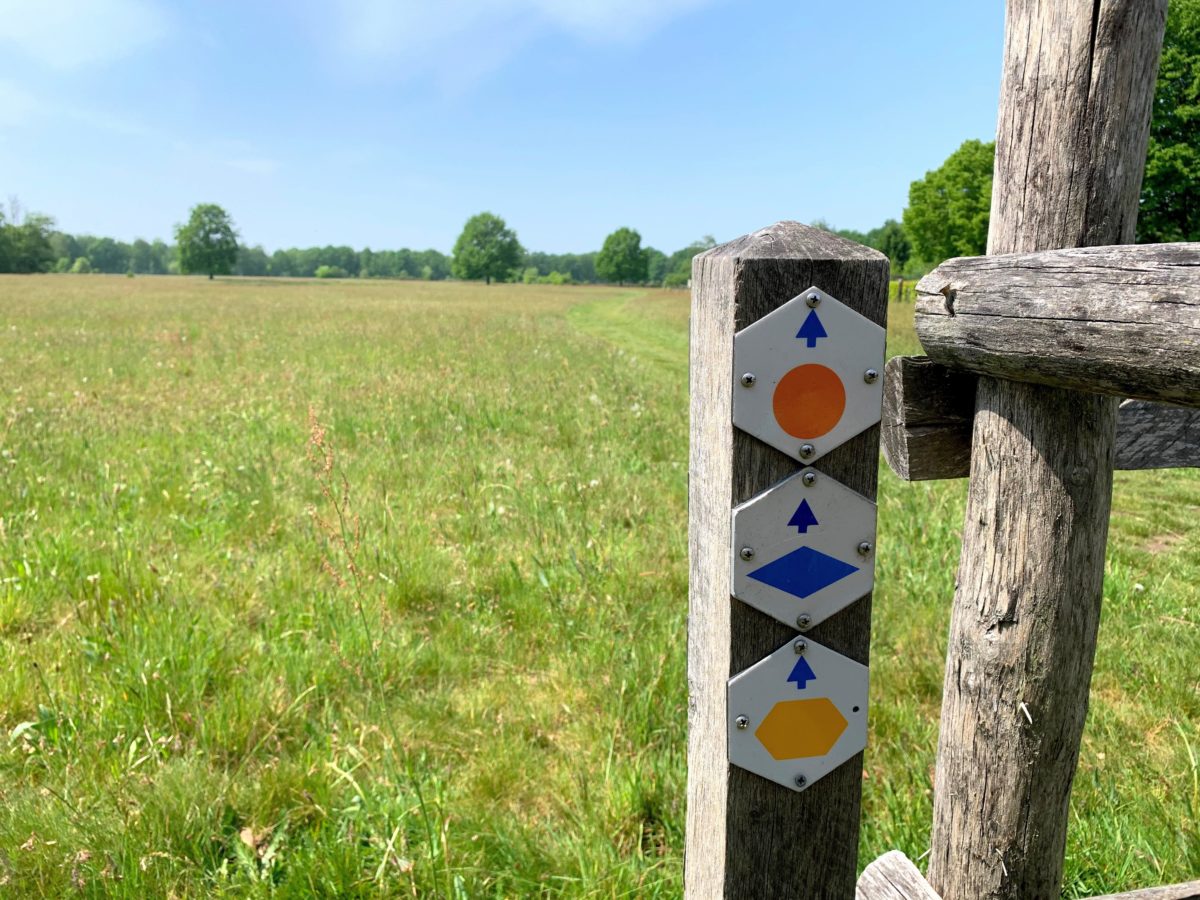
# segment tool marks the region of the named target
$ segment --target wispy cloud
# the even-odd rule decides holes
[[[0,0],[0,46],[7,55],[15,54],[53,68],[67,70],[121,58],[162,40],[171,31],[168,16],[150,0]]]
[[[532,40],[546,34],[559,33],[593,43],[636,43],[682,13],[711,4],[716,0],[443,0],[433,3],[410,0],[335,0],[332,11],[324,3],[319,16],[324,35],[331,34],[342,61],[362,74],[431,75],[448,86],[460,87],[503,65]]]

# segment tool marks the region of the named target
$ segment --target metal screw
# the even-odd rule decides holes
[[[799,452],[800,457],[806,459],[811,458],[815,452],[815,447],[809,443],[800,445]]]
[[[808,294],[806,301],[808,308],[814,308],[818,306],[820,302],[820,298],[819,294],[813,292]]]
[[[742,375],[740,379],[743,386],[748,388],[753,386],[756,382],[757,378],[755,374],[747,372]]]
[[[879,376],[879,372],[871,367],[864,372],[864,381],[867,383],[873,383],[877,381]]]
[[[802,477],[803,484],[810,487],[816,482],[817,478],[816,474],[813,472],[806,472]]]
[[[863,556],[866,556],[870,554],[872,550],[872,544],[867,541],[863,541],[858,544],[857,549],[858,553]]]
[[[808,614],[800,614],[796,621],[797,626],[801,631],[806,630],[812,625],[812,617]]]
[[[798,788],[805,788],[807,784],[807,778],[802,774],[798,774],[795,778],[795,783]]]
[[[755,550],[749,546],[741,547],[740,554],[741,558],[747,561],[752,560],[755,556]]]
[[[806,641],[802,639],[797,639],[793,645],[794,650],[797,655],[802,655],[806,650],[808,645]]]
[[[744,715],[738,715],[735,720],[736,727],[740,730],[744,730],[748,727],[749,721],[748,717]]]

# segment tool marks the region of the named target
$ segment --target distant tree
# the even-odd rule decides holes
[[[667,271],[663,284],[667,287],[686,287],[691,277],[692,260],[694,256],[716,246],[716,240],[711,236],[706,236],[701,239],[674,253],[668,258]]]
[[[1166,28],[1154,102],[1146,167],[1142,189],[1137,234],[1140,242],[1200,241],[1200,0],[1171,0],[1168,9]]]
[[[151,274],[154,270],[154,257],[152,245],[140,237],[134,241],[130,249],[129,270],[137,274]]]
[[[902,225],[894,219],[887,219],[883,225],[867,233],[865,243],[889,257],[893,273],[901,273],[912,255],[912,246]]]
[[[237,259],[233,269],[233,273],[240,276],[262,277],[269,273],[270,261],[261,245],[249,247],[243,245],[238,248]]]
[[[927,264],[937,264],[950,257],[982,255],[986,250],[994,158],[994,142],[985,144],[977,140],[967,140],[938,169],[927,172],[924,178],[913,182],[910,187],[908,206],[903,213],[903,227],[911,242],[913,253]]]
[[[322,264],[315,269],[314,276],[319,279],[336,278],[344,278],[349,277],[349,273],[343,268],[339,266],[333,266],[326,264]]]
[[[15,221],[3,227],[7,233],[6,248],[0,251],[8,256],[8,271],[25,274],[49,272],[57,259],[51,240],[54,222],[50,217],[34,213],[28,213],[19,222]]]
[[[646,281],[647,261],[642,251],[640,234],[635,230],[623,226],[607,236],[601,249],[596,258],[596,273],[602,280],[622,284],[627,282],[636,283]]]
[[[456,277],[469,280],[483,278],[488,285],[494,277],[498,281],[506,280],[519,268],[523,251],[514,231],[508,228],[503,219],[487,211],[473,216],[468,220],[454,246],[452,270]]]
[[[127,245],[107,237],[87,240],[86,254],[94,271],[112,274],[119,274],[128,271],[130,263],[130,249]]]
[[[75,274],[87,274],[92,272],[92,266],[87,256],[81,256],[76,258],[69,271]]]
[[[651,284],[661,285],[666,275],[668,258],[665,253],[652,247],[647,247],[643,250],[646,260],[646,281]]]
[[[200,204],[192,208],[188,223],[176,227],[176,238],[179,248],[180,269],[185,274],[196,273],[207,274],[210,280],[217,274],[229,274],[237,260],[238,247],[236,230],[228,213],[216,204]]]

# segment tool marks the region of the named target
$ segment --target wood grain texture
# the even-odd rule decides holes
[[[956,259],[941,264],[917,284],[916,330],[928,355],[937,362],[991,376],[1092,392],[1200,406],[1200,242],[1133,246],[1114,246]]]
[[[1088,900],[1200,900],[1200,881],[1193,881],[1187,883],[1147,888],[1119,894],[1112,894],[1094,897]]]
[[[883,453],[890,467],[902,480],[915,481],[965,477],[969,474],[971,451],[971,435],[978,378],[971,373],[945,367],[925,357],[892,357],[885,365],[883,410],[881,423]]]
[[[862,757],[858,756],[799,794],[728,764],[725,701],[727,680],[794,638],[796,632],[730,597],[731,508],[800,469],[797,462],[732,427],[733,335],[814,284],[876,323],[885,324],[889,263],[884,255],[825,232],[785,221],[695,257],[691,325],[691,435],[689,501],[690,610],[688,640],[689,714],[687,831],[685,861],[686,896],[690,898],[847,898],[854,890],[860,806]],[[867,497],[876,496],[879,432],[876,426],[821,459],[816,467]],[[808,632],[814,639],[858,661],[868,662],[871,597],[867,596]]]
[[[877,859],[865,868],[857,883],[855,900],[941,900],[913,863],[901,851],[890,851]]]
[[[903,480],[914,481],[962,478],[969,476],[973,417],[978,378],[973,373],[945,367],[924,357],[893,357],[886,365],[882,431],[884,455],[893,471]],[[1179,407],[1140,400],[1127,400],[1119,406],[1116,429],[1114,469],[1123,470],[1200,467],[1200,409]]]
[[[952,611],[937,763],[929,881],[945,900],[1050,900],[1059,896],[1071,789],[1086,712],[1101,600],[1110,501],[1117,400],[981,376],[978,384],[963,549]],[[1008,0],[988,254],[1002,254],[1132,242],[1167,0]]]

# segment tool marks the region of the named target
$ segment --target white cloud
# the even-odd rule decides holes
[[[363,73],[377,73],[381,69],[398,75],[430,74],[448,86],[462,86],[503,65],[535,37],[555,32],[592,42],[636,43],[670,20],[686,12],[710,4],[716,0],[442,0],[434,3],[411,0],[334,0],[332,11],[324,5],[317,18],[323,36],[331,36],[343,61]]]
[[[65,70],[118,59],[159,41],[169,33],[169,21],[164,12],[150,0],[6,0],[0,0],[0,46],[50,67]]]

